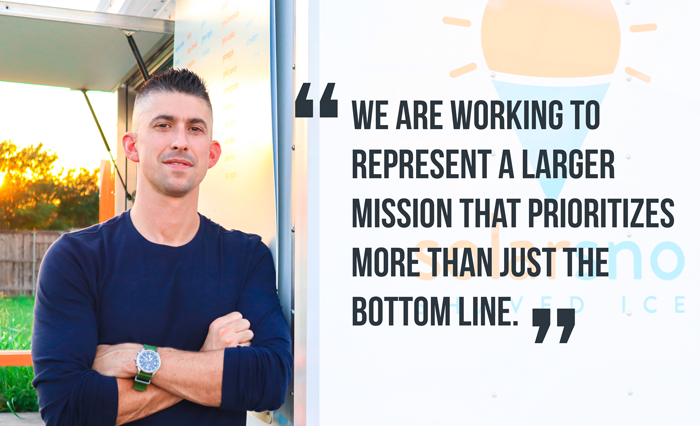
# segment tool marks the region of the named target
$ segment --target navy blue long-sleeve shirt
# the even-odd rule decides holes
[[[101,224],[63,235],[50,247],[42,261],[35,307],[32,349],[35,377],[33,384],[37,389],[41,414],[47,425],[115,426],[118,407],[118,390],[116,378],[102,375],[91,369],[98,344],[140,343],[189,351],[200,351],[211,324],[217,318],[238,310],[250,322],[254,337],[250,347],[226,348],[224,358],[221,407],[207,407],[185,400],[171,407],[132,423],[138,425],[245,425],[246,410],[259,411],[279,408],[283,403],[292,372],[291,337],[276,292],[274,265],[270,251],[258,236],[227,230],[201,215],[198,233],[189,243],[178,247],[156,244],[145,239],[135,228],[128,211]]]

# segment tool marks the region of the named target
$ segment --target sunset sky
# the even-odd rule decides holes
[[[87,104],[81,92],[63,88],[25,84],[0,82],[0,140],[10,140],[20,147],[37,144],[41,141],[46,148],[59,155],[59,160],[55,163],[57,173],[62,168],[83,167],[91,169],[99,167],[101,159],[109,159],[109,155],[105,147]],[[116,160],[117,127],[117,94],[113,93],[88,91],[88,95],[114,155]]]
[[[0,82],[0,140],[12,140],[16,145],[23,147],[41,142],[53,152],[58,154],[59,159],[55,164],[57,168],[85,167],[91,169],[99,167],[101,159],[109,159],[109,155],[104,145],[82,93],[63,88],[24,84]],[[117,94],[102,92],[87,92],[116,160],[117,128]],[[22,3],[95,11],[100,0],[22,0]],[[123,0],[113,0],[111,9],[117,9],[123,4]]]

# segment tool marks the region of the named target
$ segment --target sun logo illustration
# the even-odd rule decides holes
[[[621,38],[619,19],[610,0],[488,0],[481,24],[481,45],[494,87],[502,101],[534,100],[551,102],[558,99],[566,107],[571,100],[594,100],[601,103],[611,83],[620,56]],[[514,129],[523,147],[528,150],[529,162],[533,168],[537,163],[539,150],[546,149],[551,159],[553,149],[580,149],[589,129],[585,125],[576,130],[571,120],[566,120],[561,129]],[[547,198],[558,198],[566,179],[540,178],[540,184]],[[629,82],[633,77],[645,83],[651,83],[651,77],[628,66],[625,70]],[[471,63],[449,72],[450,77],[457,78],[475,70],[478,64]],[[444,16],[443,23],[454,26],[471,27],[471,20]],[[633,33],[657,30],[656,24],[638,24],[628,28]]]

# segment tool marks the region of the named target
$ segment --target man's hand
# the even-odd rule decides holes
[[[200,351],[208,351],[239,346],[249,346],[254,334],[249,328],[251,324],[238,312],[233,312],[225,316],[218,318],[211,323],[205,342]],[[143,345],[132,343],[124,343],[115,345],[98,345],[95,359],[92,369],[103,375],[121,378],[134,378],[137,374],[135,358],[138,352],[142,349]]]
[[[249,328],[251,323],[242,317],[239,312],[233,312],[225,316],[218,318],[211,323],[207,337],[203,346],[200,351],[208,351],[239,346],[249,346],[254,334]]]
[[[180,402],[183,398],[172,394],[153,384],[149,385],[145,391],[138,391],[134,389],[134,378],[137,374],[137,370],[135,358],[138,352],[144,347],[140,344],[128,343],[113,345],[98,345],[95,359],[92,369],[105,376],[116,377],[119,394],[117,420],[116,425],[120,425],[140,419],[170,407]]]
[[[137,375],[137,371],[135,358],[137,354],[143,347],[143,345],[132,343],[126,343],[114,345],[98,345],[95,359],[92,368],[94,370],[105,376],[110,376],[118,378],[132,378]]]

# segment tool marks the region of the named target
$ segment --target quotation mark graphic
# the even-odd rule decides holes
[[[575,325],[575,309],[571,308],[562,308],[557,310],[557,327],[563,327],[560,343],[567,343]],[[533,327],[539,327],[535,342],[536,343],[542,343],[550,326],[551,310],[549,309],[533,309]]]
[[[295,101],[295,118],[309,118],[313,117],[313,100],[307,99],[311,83],[303,83],[301,88]],[[337,100],[331,99],[335,84],[336,83],[328,83],[320,100],[320,117],[325,117],[338,118],[338,111]]]

